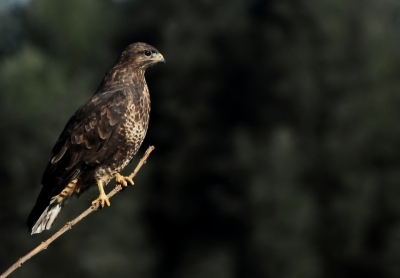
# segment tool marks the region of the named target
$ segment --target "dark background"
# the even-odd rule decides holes
[[[396,1],[245,0],[195,1],[134,0],[130,1],[80,0],[58,1],[1,0],[0,8],[0,262],[1,272],[89,206],[98,193],[95,189],[70,202],[64,209],[50,232],[34,236],[29,235],[25,222],[40,189],[40,179],[54,143],[69,118],[95,91],[103,76],[126,46],[135,41],[148,42],[160,50],[168,63],[148,70],[147,78],[152,98],[152,110],[149,131],[138,157],[151,144],[157,147],[131,187],[111,199],[112,206],[91,215],[10,276],[19,277],[249,278],[274,277],[400,277],[400,4]],[[125,170],[129,173],[139,158]]]

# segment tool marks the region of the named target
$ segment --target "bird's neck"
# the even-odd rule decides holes
[[[144,69],[139,68],[123,67],[115,66],[106,74],[100,86],[99,90],[109,89],[105,87],[109,87],[115,89],[134,86],[141,92],[147,85],[144,75],[145,71]]]

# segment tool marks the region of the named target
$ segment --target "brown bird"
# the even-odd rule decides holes
[[[100,193],[99,197],[92,202],[92,204],[99,203],[101,207],[111,205],[104,191],[104,187],[114,176],[117,182],[125,186],[129,183],[133,185],[133,181],[128,177],[123,176],[118,173],[133,159],[145,137],[149,122],[150,102],[149,92],[144,75],[147,68],[157,63],[165,63],[163,56],[153,47],[144,43],[133,43],[125,49],[116,63],[107,73],[94,96],[81,106],[69,120],[56,143],[52,151],[50,160],[42,176],[42,189],[30,214],[27,223],[31,234],[39,233],[50,228],[68,198],[74,195],[78,196],[92,186],[97,185]]]

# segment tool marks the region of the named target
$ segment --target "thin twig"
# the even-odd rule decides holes
[[[97,204],[93,205],[77,217],[71,221],[66,223],[66,225],[59,230],[48,239],[40,244],[26,255],[22,257],[1,275],[0,274],[0,278],[4,278],[6,277],[18,268],[22,266],[22,264],[40,252],[48,248],[49,245],[55,240],[67,231],[71,229],[75,225],[84,218],[99,208],[99,203],[95,203]],[[141,168],[146,162],[150,154],[154,150],[154,146],[150,146],[145,153],[134,170],[129,176],[132,180],[135,177]],[[109,199],[117,193],[122,190],[122,186],[120,184],[116,184],[116,187],[107,195]]]

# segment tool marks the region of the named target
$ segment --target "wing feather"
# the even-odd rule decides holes
[[[107,157],[112,157],[115,155],[119,157],[117,144],[107,144],[114,139],[118,140],[118,131],[124,118],[127,108],[130,103],[128,95],[128,91],[126,89],[116,91],[97,94],[77,111],[70,119],[56,143],[52,151],[52,156],[42,177],[42,183],[44,187],[49,187],[53,195],[59,194],[71,180],[75,178],[83,171],[95,167],[104,162]]]

